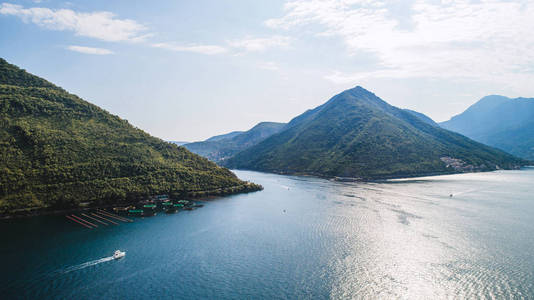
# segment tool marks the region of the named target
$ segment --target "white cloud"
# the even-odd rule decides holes
[[[289,46],[291,38],[283,36],[271,36],[273,37],[259,38],[248,37],[243,39],[227,41],[227,46],[213,45],[184,45],[173,43],[155,43],[150,46],[165,49],[180,52],[190,52],[209,55],[212,55],[238,51],[251,52],[261,52],[271,48],[284,48]]]
[[[346,46],[349,55],[360,53],[367,53],[376,56],[380,63],[372,70],[345,72],[335,71],[325,77],[340,84],[367,77],[386,77],[395,78],[418,77],[465,78],[498,82],[504,81],[512,84],[534,80],[534,34],[534,0],[514,1],[483,0],[479,1],[457,0],[441,1],[415,0],[407,16],[396,15],[391,9],[393,1],[349,0],[315,0],[309,1],[297,0],[287,2],[284,7],[286,13],[280,18],[267,20],[265,24],[271,28],[291,30],[308,29],[318,36],[333,36],[341,38]],[[400,23],[400,18],[409,18],[411,27],[405,29]]]
[[[280,68],[278,64],[274,62],[268,61],[270,62],[262,62],[258,64],[258,67],[265,70],[274,71],[278,71]]]
[[[52,9],[39,7],[25,8],[19,5],[7,3],[2,3],[0,6],[0,14],[16,16],[20,18],[25,22],[30,22],[51,30],[66,31],[73,31],[76,35],[94,38],[106,41],[125,41],[136,42],[145,40],[151,34],[146,34],[147,28],[133,20],[125,19],[118,19],[113,13],[104,11],[88,13],[77,12],[69,9]]]
[[[151,45],[152,47],[165,49],[173,51],[182,52],[189,52],[208,55],[212,55],[221,54],[227,52],[226,48],[216,45],[178,45],[171,43],[156,43]]]
[[[81,46],[72,45],[67,47],[67,49],[73,51],[82,53],[86,54],[101,55],[108,55],[113,54],[115,53],[110,50],[102,48],[98,48]]]
[[[290,44],[291,39],[286,36],[282,36],[276,35],[271,37],[263,38],[254,38],[252,37],[236,40],[227,41],[229,45],[234,48],[250,52],[259,52],[264,51],[269,48],[287,48]]]

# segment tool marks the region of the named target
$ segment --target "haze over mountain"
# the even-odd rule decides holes
[[[190,142],[182,141],[167,141],[169,142],[178,145],[176,146],[181,146]]]
[[[519,167],[525,161],[504,152],[476,142],[456,133],[431,125],[412,113],[392,106],[362,87],[357,87],[345,91],[335,96],[325,103],[294,118],[278,133],[222,162],[225,167],[294,174],[309,174],[329,176],[358,177],[366,179],[477,171],[487,171],[502,168],[510,169]]]
[[[221,161],[227,159],[239,152],[259,143],[266,138],[278,132],[286,125],[285,123],[267,122],[261,122],[249,130],[244,132],[242,131],[236,131],[226,134],[215,136],[210,138],[205,141],[186,144],[183,146],[192,152],[200,155],[214,161]]]
[[[230,139],[238,135],[239,135],[245,131],[235,131],[225,134],[223,134],[211,137],[206,140],[207,141],[218,141],[228,139]]]
[[[403,110],[415,116],[429,125],[438,126],[440,125],[426,115],[422,113],[413,110],[407,109],[405,109]]]
[[[441,127],[458,132],[484,144],[490,145],[526,159],[534,160],[534,98],[517,98],[513,99],[502,96],[492,95],[483,98],[471,106],[462,113],[451,118],[450,120],[440,123]]]
[[[120,118],[109,113],[46,81],[0,59],[0,190],[0,214],[25,209],[58,208],[72,208],[80,205],[109,204],[134,200],[151,194],[169,194],[176,197],[192,197],[210,194],[221,194],[258,189],[258,186],[241,181],[231,172],[185,149],[151,136]]]

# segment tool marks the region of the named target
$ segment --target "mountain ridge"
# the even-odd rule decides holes
[[[185,144],[183,146],[195,153],[216,162],[224,160],[245,149],[256,144],[266,138],[282,129],[286,125],[285,123],[271,122],[260,122],[250,129],[246,131],[236,131],[212,137],[204,141]]]
[[[448,120],[439,124],[442,127],[465,135],[475,140],[503,150],[526,159],[534,160],[534,98],[510,98],[498,95],[491,95],[482,98],[464,111]]]
[[[432,125],[409,112],[392,106],[362,87],[358,86],[339,93],[323,104],[292,119],[282,131],[239,153],[222,163],[224,166],[270,172],[296,174],[309,174],[325,176],[356,177],[371,179],[412,176],[420,174],[439,174],[452,173],[470,170],[494,170],[498,168],[514,168],[521,164],[521,160],[503,152],[470,140],[463,136]],[[449,158],[462,161],[462,165],[454,164]]]
[[[90,205],[106,205],[133,201],[154,194],[168,194],[174,197],[197,197],[212,194],[224,194],[258,189],[262,187],[239,180],[232,172],[188,151],[184,148],[160,140],[131,125],[126,121],[44,80],[0,59],[0,152],[2,156],[0,163],[0,214],[9,214],[17,211],[73,208]]]

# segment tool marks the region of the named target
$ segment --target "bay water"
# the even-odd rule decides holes
[[[0,299],[32,298],[97,299],[342,299],[351,298],[408,299],[476,298],[489,299],[534,298],[534,167],[520,170],[438,176],[375,182],[338,182],[312,177],[286,176],[246,171],[235,171],[238,177],[264,185],[264,191],[220,198],[206,202],[204,208],[168,215],[163,213],[116,226],[103,226],[90,230],[70,221],[63,216],[48,216],[0,221],[1,246]],[[110,257],[117,248],[127,253],[123,259],[114,260]]]

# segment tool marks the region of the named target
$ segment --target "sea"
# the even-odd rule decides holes
[[[340,182],[313,177],[279,175],[247,171],[234,171],[240,178],[264,185],[264,190],[203,201],[204,207],[172,214],[159,213],[154,217],[135,218],[134,222],[88,229],[60,215],[18,219],[0,220],[0,299],[534,299],[534,167],[520,170],[438,176],[371,182]],[[111,255],[118,249],[126,252],[126,257],[116,260]]]

